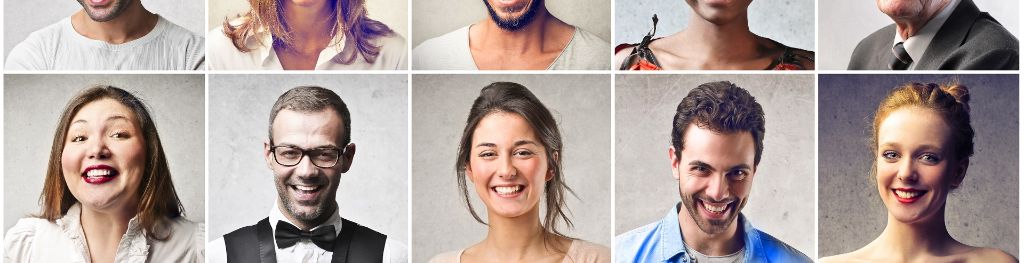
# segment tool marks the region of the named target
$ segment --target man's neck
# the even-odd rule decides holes
[[[933,5],[924,7],[924,14],[918,16],[908,17],[891,17],[897,26],[897,32],[904,41],[916,35],[938,14],[951,3],[951,0],[941,0],[931,4]]]
[[[679,224],[685,245],[702,254],[710,256],[720,256],[729,255],[738,251],[744,246],[743,235],[739,233],[737,220],[733,220],[725,230],[720,233],[710,234],[705,232],[699,228],[694,220],[690,217],[689,212],[685,209],[679,209],[681,210],[678,216]]]
[[[489,18],[477,24],[481,27],[479,32],[481,37],[472,41],[479,44],[475,46],[504,50],[511,52],[525,53],[530,52],[538,52],[543,50],[552,26],[565,23],[550,14],[544,6],[539,6],[534,18],[526,26],[515,31],[509,31],[498,26],[496,22]]]
[[[688,41],[687,44],[691,54],[703,54],[705,57],[695,57],[696,60],[703,61],[721,63],[745,61],[761,56],[757,37],[749,31],[748,20],[746,14],[727,23],[721,24],[712,23],[694,14],[690,16],[688,26],[679,33],[684,39],[697,40],[701,41]]]
[[[307,221],[298,219],[287,210],[284,205],[280,200],[278,204],[279,211],[282,215],[296,227],[304,231],[308,231],[327,222],[336,212],[339,207],[335,201],[331,208],[327,210],[318,217],[312,220]]]
[[[113,44],[122,44],[143,37],[155,28],[159,20],[159,16],[150,12],[143,7],[141,2],[128,2],[129,6],[118,16],[106,22],[99,22],[92,20],[83,8],[72,15],[71,19],[73,27],[78,33],[88,38],[102,41]]]

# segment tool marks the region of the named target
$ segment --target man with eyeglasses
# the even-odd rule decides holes
[[[251,226],[243,227],[211,242],[208,251],[209,262],[408,262],[405,245],[373,230],[342,218],[339,213],[336,197],[341,175],[350,169],[357,148],[350,140],[350,114],[346,105],[335,92],[321,87],[303,86],[291,89],[279,97],[272,110],[270,117],[269,138],[264,143],[264,154],[267,165],[273,171],[278,197],[268,217]]]

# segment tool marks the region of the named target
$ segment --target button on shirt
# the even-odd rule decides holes
[[[615,262],[623,263],[628,262],[678,262],[687,263],[691,262],[684,246],[684,238],[681,233],[678,218],[681,203],[677,203],[664,218],[657,222],[652,223],[617,236],[615,246],[616,255]],[[746,262],[813,262],[810,258],[793,248],[769,235],[754,228],[741,213],[737,219],[744,232],[744,258]]]
[[[893,43],[893,47],[900,42],[904,42],[904,48],[914,61],[909,65],[908,69],[915,69],[918,63],[922,58],[928,47],[944,23],[951,15],[955,8],[959,4],[960,0],[951,0],[941,11],[913,36],[904,40],[897,30]]]
[[[296,262],[301,262],[305,263],[316,262],[328,263],[332,260],[333,252],[322,249],[314,244],[310,239],[304,238],[298,242],[293,246],[281,249],[277,244],[275,239],[275,254],[279,263]],[[383,254],[383,262],[408,262],[407,248],[404,244],[395,240],[390,236],[386,239]],[[208,262],[227,262],[226,253],[226,249],[223,236],[211,242],[209,246],[207,256]],[[270,211],[269,220],[272,230],[276,232],[277,222],[280,221],[295,225],[284,216],[275,201],[275,204]],[[333,225],[338,235],[341,231],[343,221],[336,209],[336,211],[324,224],[310,229],[313,230],[330,225]]]

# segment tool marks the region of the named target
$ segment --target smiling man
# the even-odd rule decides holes
[[[971,0],[875,0],[878,9],[892,19],[894,23],[880,29],[863,39],[854,50],[848,68],[853,70],[1017,70],[1019,66],[1018,42],[1017,38],[986,12],[981,12],[978,6]]]
[[[583,70],[608,70],[610,61],[609,46],[607,41],[591,33],[562,21],[551,14],[546,7],[544,0],[482,0],[489,14],[489,18],[438,37],[424,41],[413,50],[414,69],[429,70]]]
[[[280,96],[271,111],[269,137],[264,143],[264,158],[273,175],[278,197],[268,216],[254,225],[241,228],[211,242],[208,250],[210,262],[408,262],[405,245],[382,234],[341,217],[336,199],[341,175],[350,169],[357,148],[350,140],[350,114],[346,105],[335,92],[321,87],[304,86],[293,88]]]
[[[762,153],[765,128],[764,113],[761,106],[747,91],[728,82],[704,83],[692,91],[680,102],[673,120],[672,143],[667,153],[671,164],[673,177],[677,180],[681,202],[673,206],[665,217],[658,221],[630,231],[616,237],[616,262],[812,262],[807,256],[768,234],[754,228],[752,223],[740,213],[747,201]]]
[[[204,37],[172,23],[159,15],[152,13],[143,7],[141,0],[78,0],[82,9],[56,23],[31,33],[27,38],[13,48],[9,54],[5,66],[9,70],[204,70],[205,52],[205,44]]]

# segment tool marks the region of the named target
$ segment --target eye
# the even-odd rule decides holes
[[[900,158],[899,154],[897,152],[889,150],[887,150],[882,153],[881,157],[887,161],[891,162],[895,161]]]
[[[941,159],[938,155],[930,153],[925,153],[920,156],[919,159],[923,162],[927,164],[937,164],[942,161],[941,160]]]
[[[301,151],[295,149],[287,148],[278,148],[277,152],[279,156],[291,159],[292,158],[299,158],[300,155],[301,157]]]
[[[497,157],[497,153],[493,151],[488,150],[486,151],[481,152],[476,155],[480,158],[488,159],[492,159],[496,157]]]
[[[126,132],[115,132],[110,135],[111,138],[121,139],[125,139],[130,138],[130,135]]]
[[[84,136],[75,136],[69,141],[74,142],[78,142],[85,141],[87,138]]]
[[[749,174],[747,171],[743,170],[736,170],[727,175],[727,177],[735,181],[741,181],[745,179],[748,175]]]
[[[513,152],[513,156],[521,158],[527,158],[531,157],[535,155],[532,151],[526,150],[521,150]]]
[[[689,170],[691,175],[698,176],[704,176],[710,173],[710,169],[704,166],[691,166]]]

